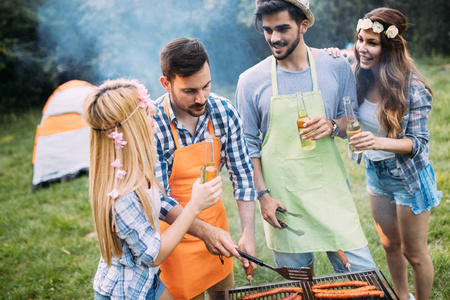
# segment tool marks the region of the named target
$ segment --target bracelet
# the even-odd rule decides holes
[[[257,195],[257,199],[259,200],[264,194],[269,193],[270,193],[270,189],[266,189],[266,190],[259,191]]]

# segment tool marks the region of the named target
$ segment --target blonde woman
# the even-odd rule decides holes
[[[200,212],[218,201],[222,191],[220,177],[201,185],[198,180],[194,183],[191,200],[182,213],[170,227],[161,234],[158,223],[161,186],[154,176],[155,154],[152,117],[155,113],[155,107],[150,99],[144,86],[134,80],[118,79],[107,81],[91,93],[85,101],[84,116],[87,123],[92,129],[90,135],[90,167],[89,182],[90,196],[95,226],[98,237],[101,255],[94,281],[95,299],[174,299],[159,278],[159,266],[181,240],[194,220]]]
[[[416,299],[429,299],[433,282],[434,270],[427,243],[430,209],[438,205],[443,194],[437,190],[435,177],[428,158],[428,149],[429,133],[427,126],[432,100],[432,90],[415,66],[406,48],[406,43],[402,36],[407,28],[407,18],[398,10],[386,8],[378,8],[368,13],[358,22],[355,52],[356,61],[355,72],[360,119],[363,132],[354,136],[350,142],[356,149],[365,150],[366,181],[373,218],[384,249],[395,291],[402,300],[414,299],[408,288],[407,263],[412,265],[415,293]]]

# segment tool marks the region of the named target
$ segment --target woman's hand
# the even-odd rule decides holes
[[[194,184],[193,183],[191,198],[188,204],[198,213],[209,207],[213,205],[220,199],[222,192],[222,184],[221,177],[217,175],[217,177],[210,181],[203,184],[200,183],[200,178],[196,180]]]
[[[384,138],[379,137],[375,136],[372,132],[368,131],[364,131],[353,136],[350,140],[349,144],[353,146],[355,149],[360,150],[382,150],[382,142]]]
[[[341,54],[341,52],[344,57],[347,57],[347,53],[346,53],[342,51],[338,48],[334,47],[329,47],[331,48],[324,48],[325,52],[326,50],[330,56],[336,57],[340,57]]]

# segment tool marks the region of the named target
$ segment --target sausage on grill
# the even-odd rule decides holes
[[[382,298],[384,297],[384,293],[385,292],[376,290],[377,291],[364,291],[358,292],[338,293],[318,293],[314,295],[317,299],[351,299],[365,297],[378,297]]]
[[[365,281],[339,281],[335,282],[332,282],[316,284],[311,287],[313,289],[325,289],[341,287],[352,286],[357,286],[361,287],[362,286],[366,286],[369,284]]]
[[[296,295],[297,297],[298,293],[293,293],[289,295],[288,296],[281,299],[279,300],[295,300],[297,299]]]
[[[259,292],[252,294],[247,295],[241,298],[241,300],[251,300],[269,296],[285,292],[285,293],[290,292],[302,293],[303,291],[301,287],[279,287],[267,291]]]
[[[314,294],[319,293],[341,293],[354,292],[365,291],[376,290],[376,286],[372,285],[368,285],[368,286],[354,288],[344,289],[320,289],[314,288],[311,290]]]

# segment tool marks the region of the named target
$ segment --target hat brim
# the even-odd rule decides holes
[[[283,0],[290,3],[294,5],[300,9],[304,13],[307,18],[309,22],[309,26],[307,27],[311,27],[314,24],[315,20],[315,18],[313,14],[309,9],[309,8],[302,4],[297,0]]]

